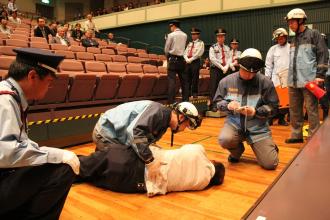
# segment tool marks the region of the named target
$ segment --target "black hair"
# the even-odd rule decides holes
[[[215,173],[211,180],[210,181],[209,186],[216,185],[221,185],[223,183],[225,174],[225,169],[224,165],[220,162],[213,161],[213,164],[215,168]]]
[[[25,78],[31,70],[35,70],[38,75],[41,78],[39,79],[44,79],[47,75],[51,75],[49,71],[37,66],[32,66],[32,65],[17,61],[14,61],[10,66],[8,72],[8,76],[6,77],[12,77],[14,80],[19,81]]]

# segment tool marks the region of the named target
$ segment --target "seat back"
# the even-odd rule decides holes
[[[110,48],[102,48],[101,50],[102,54],[115,55],[116,55],[115,50]]]
[[[111,55],[105,54],[94,54],[95,58],[96,61],[111,62],[112,62],[112,58]]]
[[[100,48],[92,47],[87,47],[87,52],[89,52],[95,54],[101,54],[101,49]]]
[[[159,74],[158,69],[156,66],[150,65],[143,65],[143,70],[145,74],[153,74],[157,75]]]
[[[111,74],[120,75],[125,75],[127,74],[126,65],[123,63],[107,63],[108,72]]]
[[[127,69],[127,73],[130,74],[143,74],[142,64],[141,66],[141,64],[137,64],[129,63],[129,65],[128,63],[126,67]]]
[[[133,56],[129,56],[127,57],[128,63],[141,63],[142,62],[142,58]]]
[[[16,52],[15,52],[12,50],[19,47],[13,46],[0,46],[0,53],[1,55],[12,56],[16,56]]]
[[[55,50],[54,53],[60,55],[65,56],[65,59],[75,59],[75,55],[74,52],[70,51],[60,50]]]
[[[13,56],[0,56],[0,77],[3,79],[7,76],[9,68],[12,63],[16,58]]]
[[[68,46],[60,44],[50,44],[51,49],[54,50],[68,50]]]
[[[24,48],[28,47],[28,41],[19,39],[6,39],[5,41],[7,46],[25,47]]]
[[[50,49],[49,45],[47,43],[39,42],[30,42],[30,47],[33,48],[47,49],[48,50]]]
[[[44,98],[43,99],[38,101],[37,103],[40,104],[46,104],[63,103],[66,101],[67,93],[68,93],[69,81],[69,74],[58,73],[57,76],[57,78],[53,80]]]
[[[113,58],[113,62],[118,62],[127,63],[127,59],[126,56],[122,55],[115,55],[111,58]]]
[[[71,51],[76,52],[86,52],[86,48],[82,46],[76,45],[71,45],[70,48]]]
[[[79,60],[94,60],[94,55],[93,53],[85,52],[76,52],[76,58]]]

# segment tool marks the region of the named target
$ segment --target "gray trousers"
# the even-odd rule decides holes
[[[316,130],[320,124],[319,119],[318,105],[318,101],[316,97],[310,92],[304,88],[295,88],[289,87],[289,96],[290,112],[291,134],[291,138],[299,139],[303,139],[303,133],[304,113],[303,115],[304,101],[307,112],[308,116],[309,129],[308,132],[308,136],[311,136]]]
[[[243,153],[245,149],[242,142],[247,139],[246,138],[243,132],[237,129],[233,126],[227,123],[225,123],[222,129],[218,139],[220,145],[224,148],[230,151],[232,157],[239,159]],[[251,144],[251,147],[255,154],[259,165],[266,169],[271,170],[276,168],[278,164],[278,149],[271,137],[260,140],[260,141]]]

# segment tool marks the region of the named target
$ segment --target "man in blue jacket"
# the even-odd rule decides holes
[[[245,149],[243,143],[245,141],[250,144],[256,156],[258,162],[264,169],[275,169],[278,164],[278,149],[272,139],[267,120],[277,111],[279,102],[277,94],[272,81],[267,77],[257,72],[264,67],[264,62],[260,53],[258,50],[251,48],[244,51],[241,55],[239,61],[240,68],[239,72],[234,73],[226,77],[220,81],[216,94],[213,101],[217,104],[217,108],[228,113],[227,119],[223,128],[219,136],[219,142],[222,147],[231,151],[227,161],[234,163],[238,162]]]
[[[318,99],[304,86],[311,81],[321,85],[324,81],[329,55],[325,42],[320,33],[316,30],[309,29],[305,24],[307,17],[305,13],[302,9],[297,8],[292,10],[287,14],[286,19],[290,29],[295,32],[295,36],[291,44],[290,53],[290,59],[288,79],[290,110],[290,120],[292,128],[291,137],[284,142],[289,143],[303,143],[303,134],[302,130],[304,122],[304,117],[303,113],[304,103],[307,111],[309,124],[308,136],[312,135],[316,130],[320,124],[318,110]]]
[[[170,108],[156,102],[145,100],[147,101],[138,101],[126,103],[118,106],[105,112],[101,117],[94,128],[93,139],[96,144],[96,151],[101,150],[118,144],[124,148],[133,148],[139,159],[141,159],[148,168],[148,176],[152,180],[159,171],[161,165],[160,161],[155,159],[149,147],[150,144],[159,140],[164,134],[169,127],[173,133],[182,131],[186,128],[195,129],[201,125],[201,119],[195,106],[188,102],[182,102],[174,105]]]

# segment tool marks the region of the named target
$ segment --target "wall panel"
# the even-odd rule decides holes
[[[182,22],[182,29],[187,33],[189,33],[189,29],[193,26],[200,28],[202,30],[201,37],[205,43],[209,45],[215,42],[215,38],[214,31],[219,27],[224,27],[228,32],[226,42],[228,43],[232,37],[237,37],[241,42],[240,46],[242,50],[251,47],[255,47],[262,51],[264,57],[272,43],[272,33],[276,28],[281,27],[288,28],[284,18],[288,11],[296,7],[301,7],[306,11],[308,18],[308,23],[312,23],[315,27],[319,28],[321,32],[330,33],[330,1],[325,1],[323,2],[311,3],[278,7],[270,8],[258,9],[227,13],[218,14],[180,19]],[[133,40],[142,41],[154,45],[158,45],[163,48],[164,42],[164,35],[169,31],[168,26],[166,21],[162,21],[140,25],[111,29],[111,31],[120,36],[124,36]]]

